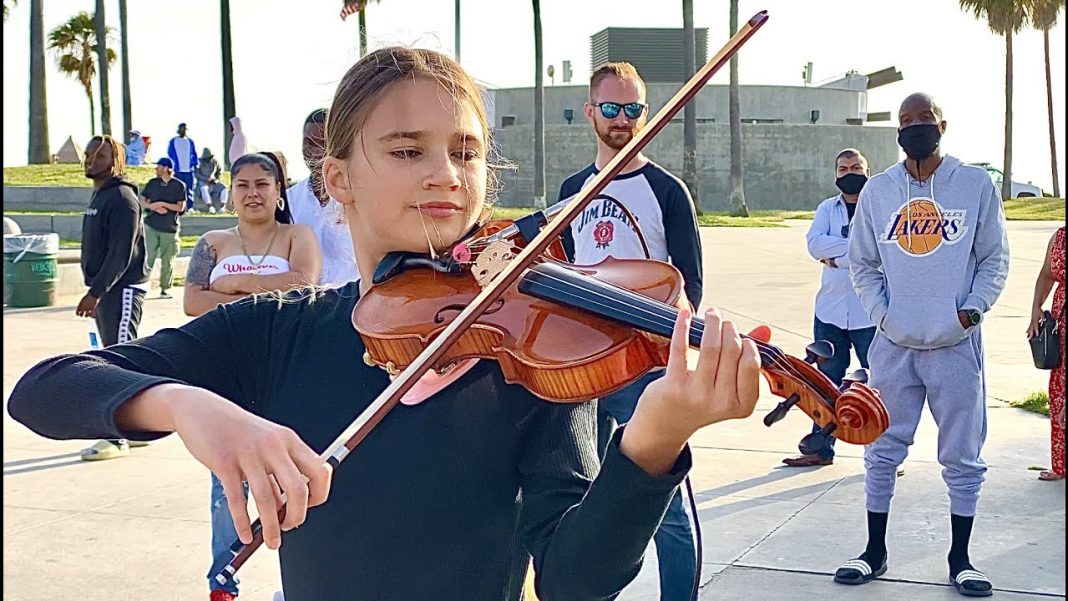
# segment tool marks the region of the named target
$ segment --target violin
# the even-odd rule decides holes
[[[681,273],[671,264],[649,259],[607,259],[595,265],[572,265],[561,259],[555,244],[521,275],[431,366],[440,372],[465,359],[482,358],[498,361],[505,381],[523,386],[540,398],[553,402],[580,402],[614,393],[653,369],[666,366],[673,327],[679,310],[688,307]],[[507,263],[527,243],[522,233],[505,220],[491,224],[438,259],[407,253],[390,253],[374,273],[373,284],[353,310],[353,324],[366,345],[365,362],[395,374],[406,368],[482,290],[485,271]],[[782,419],[795,404],[821,428],[801,444],[814,449],[829,434],[853,444],[871,444],[888,428],[889,418],[877,392],[866,385],[865,371],[849,377],[838,387],[812,364],[831,358],[834,348],[825,340],[808,346],[805,359],[795,358],[757,336],[742,336],[756,342],[762,371],[773,394],[785,399],[764,420],[768,426]],[[688,336],[691,348],[699,348],[704,326],[702,319],[693,318]]]

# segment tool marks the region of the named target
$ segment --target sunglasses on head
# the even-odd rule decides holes
[[[638,119],[646,109],[648,105],[638,102],[623,104],[612,102],[593,103],[593,106],[598,107],[603,117],[607,119],[614,119],[619,115],[621,110],[628,119]]]

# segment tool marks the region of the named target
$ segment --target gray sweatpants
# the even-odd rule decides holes
[[[948,489],[952,515],[975,516],[979,493],[987,467],[980,455],[987,429],[985,376],[981,332],[977,326],[974,332],[956,345],[930,350],[918,350],[896,345],[879,332],[869,350],[870,385],[878,390],[889,414],[889,428],[877,441],[865,447],[865,488],[867,509],[873,512],[888,513],[895,486],[897,468],[905,459],[914,436],[926,398],[938,429],[938,461],[943,466],[942,475]]]

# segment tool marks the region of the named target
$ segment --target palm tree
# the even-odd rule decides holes
[[[49,164],[51,157],[48,138],[48,126],[47,113],[45,51],[43,25],[43,0],[30,0],[30,72],[28,164]]]
[[[698,212],[700,215],[699,187],[696,164],[696,97],[684,106],[683,180],[688,187]],[[693,0],[683,0],[683,56],[686,80],[693,76],[696,71],[696,52],[695,35],[693,19]]]
[[[985,20],[991,31],[1005,38],[1006,53],[1005,66],[1005,138],[1003,166],[1002,198],[1007,200],[1011,197],[1012,167],[1012,130],[1013,70],[1013,56],[1012,45],[1013,35],[1021,30],[1027,18],[1029,6],[1034,0],[959,0],[961,9],[974,14],[977,19]]]
[[[1060,198],[1060,194],[1055,137],[1054,132],[1054,114],[1051,81],[1049,32],[1055,25],[1060,11],[1065,5],[1065,0],[1036,0],[1031,8],[1031,23],[1034,28],[1043,32],[1045,68],[1047,99],[1053,190],[1054,197]]]
[[[123,140],[128,135],[132,127],[132,112],[131,91],[129,67],[127,4],[126,0],[119,0],[120,35],[121,71],[123,81],[122,96],[123,128]]]
[[[229,123],[230,118],[236,116],[236,103],[233,78],[232,53],[232,42],[230,20],[230,5],[229,0],[220,0],[221,51],[222,55],[223,114],[224,138],[224,166],[228,169],[230,165],[229,149],[232,139],[232,133]]]
[[[365,9],[371,0],[342,0],[343,7],[340,17],[344,20],[353,13],[358,13],[359,43],[360,58],[363,58],[367,52],[367,35]],[[373,0],[377,3],[381,0]]]
[[[454,36],[455,58],[458,63],[461,62],[460,46],[461,40],[461,0],[455,0],[454,12],[455,16],[454,21]]]
[[[738,70],[738,55],[736,53],[730,60],[729,102],[730,143],[730,216],[749,217],[744,192],[743,172],[742,131],[740,117],[740,96]],[[730,0],[729,26],[731,37],[738,31],[738,0]]]
[[[540,0],[532,0],[534,21],[535,65],[534,118],[534,202],[535,208],[544,208],[546,204],[545,190],[546,184],[544,145],[544,100],[542,30],[540,14]]]
[[[107,45],[107,30],[104,0],[96,0],[96,9],[94,15],[95,32],[96,38],[99,42],[96,47],[98,65],[105,62],[108,50]],[[100,84],[101,106],[101,116],[102,134],[111,135],[110,95],[108,77],[108,67],[98,70]],[[115,55],[114,50],[110,54]]]
[[[94,19],[92,15],[83,11],[73,16],[65,23],[52,30],[49,35],[49,49],[53,51],[58,69],[63,73],[78,80],[82,84],[89,101],[90,109],[91,133],[96,134],[95,107],[92,91],[92,80],[96,73],[97,66],[96,62],[97,42]],[[106,54],[108,67],[117,59],[113,50],[108,49]],[[105,28],[105,35],[110,32],[110,28]]]
[[[8,17],[9,9],[9,1],[12,7],[17,6],[17,0],[3,0],[3,19],[5,23]],[[459,0],[457,0],[458,5]]]

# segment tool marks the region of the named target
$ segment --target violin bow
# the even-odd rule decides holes
[[[523,273],[550,245],[572,221],[672,119],[768,20],[768,11],[761,11],[752,17],[671,99],[647,124],[582,190],[547,227],[541,230],[474,299],[415,359],[337,438],[319,457],[334,469],[355,448],[433,365],[442,358],[449,348]],[[253,541],[247,545],[237,541],[230,547],[235,556],[214,578],[224,584],[233,579],[237,571],[263,542],[262,523],[258,518],[252,525]],[[285,517],[285,494],[278,514],[280,522]]]

